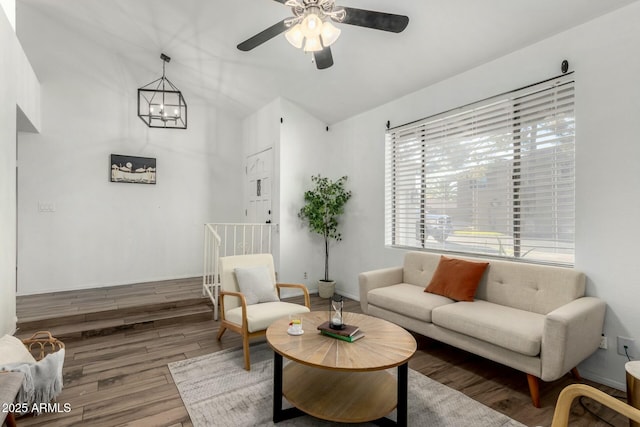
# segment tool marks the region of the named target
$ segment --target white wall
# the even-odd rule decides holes
[[[39,132],[41,128],[41,109],[40,84],[31,65],[22,48],[17,48],[17,60],[18,64],[17,75],[18,75],[16,101],[18,107],[17,118],[18,131],[35,132]]]
[[[242,128],[243,132],[243,154],[245,161],[248,156],[270,149],[273,157],[273,170],[271,195],[272,217],[272,252],[276,269],[279,275],[279,256],[280,240],[278,220],[279,211],[278,207],[280,194],[278,187],[279,177],[279,163],[280,119],[282,115],[280,99],[276,99],[271,102],[243,120]],[[246,213],[248,206],[248,189],[245,185],[242,195],[243,207],[245,216],[241,222],[247,222]]]
[[[188,130],[150,129],[136,116],[136,89],[159,76],[150,75],[139,81],[140,70],[130,69],[127,61],[109,49],[78,37],[57,24],[48,22],[47,41],[53,47],[42,60],[42,131],[40,135],[21,134],[19,146],[18,294],[26,294],[131,283],[201,275],[203,224],[207,222],[235,222],[241,220],[242,204],[242,133],[241,120],[215,108],[192,92],[184,94],[189,107]],[[109,183],[110,153],[157,158],[157,185]],[[39,203],[55,205],[55,212],[38,212]],[[180,88],[179,75],[172,80]],[[23,39],[24,44],[38,41]]]
[[[19,126],[20,118],[34,131],[39,125],[40,86],[33,70],[15,34],[14,27],[5,14],[5,10],[11,10],[8,5],[14,6],[14,2],[1,2],[0,9],[0,198],[1,202],[0,207],[0,335],[14,332],[16,324],[16,243],[17,220],[16,216],[17,202],[16,183],[17,131],[21,130]]]
[[[609,350],[599,350],[579,367],[584,376],[618,388],[624,389],[624,357],[616,354],[615,336],[630,336],[640,341],[640,311],[637,306],[640,299],[640,264],[637,260],[637,240],[640,236],[640,199],[636,197],[640,183],[640,147],[637,136],[637,123],[640,116],[640,58],[634,54],[640,44],[640,4],[636,3],[601,18],[419,91],[333,126],[333,167],[347,169],[353,194],[343,232],[344,242],[336,248],[336,256],[343,260],[335,275],[344,280],[342,291],[349,296],[357,296],[357,276],[360,271],[401,264],[402,251],[385,248],[383,239],[384,179],[384,125],[388,119],[396,126],[560,74],[560,62],[566,58],[576,73],[577,170],[576,267],[588,275],[588,294],[602,297],[609,304],[604,331],[609,338]],[[633,356],[640,357],[638,345]]]
[[[317,290],[317,280],[322,277],[324,256],[322,241],[317,236],[311,235],[298,218],[297,213],[302,206],[304,190],[311,185],[311,175],[322,173],[329,157],[327,149],[328,137],[324,124],[295,104],[285,99],[278,98],[265,106],[244,120],[243,125],[245,151],[246,155],[262,151],[267,148],[272,148],[274,157],[274,170],[272,200],[273,221],[276,226],[273,235],[273,251],[279,280],[283,282],[304,283],[312,292]],[[307,279],[303,278],[306,271]]]
[[[281,99],[274,100],[243,120],[243,151],[245,157],[265,150],[266,149],[276,147],[280,138]]]
[[[14,31],[5,14],[0,10],[0,201],[0,266],[0,336],[14,331],[16,310],[15,299],[15,291],[16,275],[15,271],[16,259],[16,186],[15,182],[16,152],[16,89],[14,84],[16,77],[16,60],[17,42]]]
[[[303,196],[305,191],[311,187],[311,175],[324,174],[332,154],[327,150],[329,141],[326,125],[290,101],[282,99],[283,120],[279,154],[280,169],[279,184],[280,196],[279,207],[281,274],[282,280],[286,282],[304,283],[310,291],[317,291],[317,281],[323,278],[324,270],[324,241],[319,235],[311,233],[297,216],[304,202]],[[330,269],[340,261],[331,259]],[[303,278],[306,271],[307,279]]]
[[[15,32],[15,23],[16,19],[15,14],[15,0],[0,0],[0,8],[4,11],[6,19],[7,19],[11,27]]]

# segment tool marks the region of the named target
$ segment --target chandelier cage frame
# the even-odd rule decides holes
[[[164,54],[160,56],[163,61],[163,72],[161,77],[138,89],[138,115],[143,122],[150,128],[183,129],[187,129],[187,105],[182,93],[165,75],[165,65],[171,58]]]

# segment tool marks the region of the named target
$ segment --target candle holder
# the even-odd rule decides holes
[[[331,329],[340,330],[344,329],[343,314],[343,296],[334,293],[330,300],[330,319],[329,326]]]

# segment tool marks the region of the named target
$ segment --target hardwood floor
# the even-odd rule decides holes
[[[181,298],[188,300],[194,311],[193,298],[206,306],[207,300],[201,298],[199,280],[183,280],[79,292],[18,298],[19,336],[30,335],[24,326],[62,331],[66,349],[64,372],[65,387],[56,402],[71,405],[71,411],[18,418],[18,426],[73,426],[77,425],[106,426],[192,426],[191,422],[167,366],[169,362],[195,357],[228,348],[241,346],[240,335],[226,333],[220,343],[216,339],[219,322],[201,314],[195,317],[188,314],[173,317],[168,312],[181,309]],[[560,390],[574,381],[569,375],[553,383],[540,383],[542,409],[532,407],[525,374],[416,334],[419,349],[408,365],[433,379],[462,392],[476,400],[529,426],[550,426],[555,403]],[[591,415],[577,401],[573,404],[571,425],[580,427],[593,426],[628,426],[628,420],[589,400],[586,405],[606,420],[608,424]],[[107,322],[102,329],[91,322],[100,321],[102,316],[118,316],[118,310],[125,310],[124,318],[137,314],[135,321],[117,323],[116,327]],[[312,310],[327,310],[328,301],[312,294]],[[615,396],[624,396],[623,392],[591,382],[584,381]],[[358,301],[345,300],[345,311],[361,312]],[[66,317],[75,327],[71,328],[51,316]],[[144,309],[146,302],[154,306],[154,310]],[[128,292],[134,295],[133,301],[125,297]],[[300,303],[303,298],[297,297],[289,300]],[[144,314],[152,320],[144,321]]]

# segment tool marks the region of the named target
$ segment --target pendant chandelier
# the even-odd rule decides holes
[[[162,53],[160,56],[163,62],[163,70],[162,77],[138,89],[138,115],[141,119],[148,127],[155,128],[187,129],[187,106],[183,96],[176,86],[171,83],[165,76],[165,66],[172,58]]]

